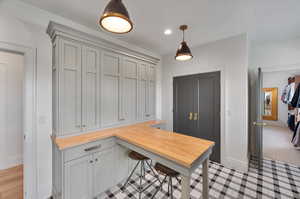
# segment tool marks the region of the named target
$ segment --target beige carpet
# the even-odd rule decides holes
[[[268,126],[264,128],[263,135],[263,154],[265,158],[282,161],[285,162],[300,166],[300,150],[295,148],[291,143],[291,141],[293,134],[288,128],[277,127],[273,126]]]

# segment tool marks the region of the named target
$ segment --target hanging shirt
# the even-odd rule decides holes
[[[297,87],[296,91],[295,91],[291,101],[289,103],[292,107],[297,108],[298,103],[299,99],[300,91],[300,83]]]
[[[281,99],[283,103],[287,104],[287,96],[289,92],[290,87],[288,86],[290,85],[286,85],[283,90],[282,92]]]
[[[292,143],[295,147],[299,147],[300,145],[300,125],[299,127],[300,123],[298,123],[295,129],[294,136],[293,135]]]
[[[289,86],[289,90],[287,98],[287,102],[289,105],[292,101],[295,93],[295,82],[291,83]]]

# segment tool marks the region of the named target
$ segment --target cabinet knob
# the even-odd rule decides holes
[[[90,163],[93,163],[93,160],[90,160]]]
[[[96,162],[99,160],[96,158],[95,161]]]
[[[87,125],[82,125],[83,128],[87,127],[85,126]]]

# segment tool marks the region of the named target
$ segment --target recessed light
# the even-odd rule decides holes
[[[169,35],[172,34],[172,30],[170,29],[166,29],[164,32],[165,35]]]

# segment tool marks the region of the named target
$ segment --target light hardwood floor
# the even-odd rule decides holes
[[[4,170],[0,170],[0,199],[23,199],[23,165],[20,165],[15,167]]]

